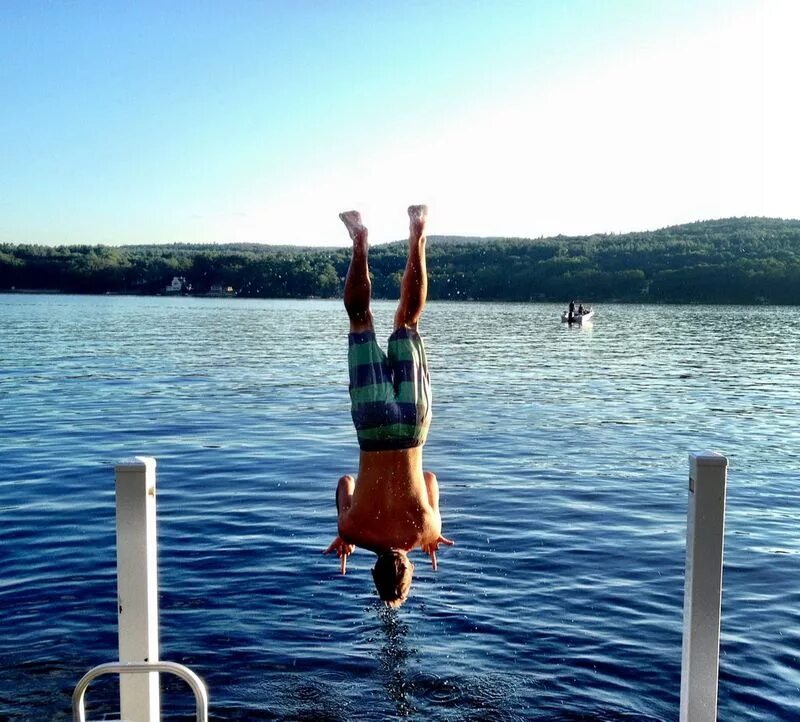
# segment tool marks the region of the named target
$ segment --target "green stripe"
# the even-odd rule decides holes
[[[365,343],[356,344],[349,346],[348,358],[350,367],[355,366],[369,364],[376,362],[382,362],[385,358],[384,353],[376,343],[370,341]]]
[[[414,425],[402,424],[392,424],[370,429],[363,429],[357,431],[358,438],[366,440],[374,440],[402,438],[419,438],[424,431],[424,427],[419,427]]]
[[[398,402],[405,403],[416,403],[419,395],[415,393],[415,390],[419,388],[419,385],[409,381],[404,381],[399,384],[398,392],[395,398]]]
[[[390,401],[394,400],[401,403],[406,403],[417,404],[422,394],[415,393],[416,389],[420,387],[413,382],[402,382],[399,386],[398,392],[396,396],[392,384],[386,383],[372,384],[350,389],[350,393],[351,401],[356,404],[375,401]]]
[[[351,401],[355,404],[377,401],[388,401],[392,400],[394,393],[392,385],[388,383],[373,384],[356,388],[351,388],[350,393]]]
[[[420,358],[419,349],[408,339],[397,339],[389,342],[389,355],[394,358],[400,361],[416,361]]]

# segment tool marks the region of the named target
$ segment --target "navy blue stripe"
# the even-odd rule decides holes
[[[372,340],[376,340],[375,333],[371,330],[361,332],[352,332],[348,334],[348,341],[349,345],[353,345],[367,342]]]
[[[362,451],[376,451],[397,450],[417,447],[423,445],[425,439],[409,438],[398,438],[396,439],[366,440],[359,439],[359,445]]]
[[[394,330],[394,331],[389,338],[389,341],[400,339],[416,339],[420,336],[417,331],[403,327],[398,328]]]
[[[402,382],[420,382],[421,368],[411,360],[405,361],[393,361],[392,366],[394,374],[394,382],[396,386]]]
[[[384,364],[379,362],[375,362],[367,364],[361,364],[350,368],[350,384],[351,388],[358,388],[378,384],[392,384],[391,376],[388,370]]]
[[[381,402],[370,402],[360,404],[351,410],[353,422],[356,430],[368,429],[393,424],[399,424],[418,425],[418,408],[416,404],[410,403],[394,403],[388,404]]]
[[[395,361],[392,365],[392,371],[388,369],[386,364],[379,362],[374,362],[350,367],[350,380],[351,388],[360,388],[371,385],[384,383],[397,385],[403,382],[413,382],[422,383],[424,378],[421,368],[411,360],[405,361]]]
[[[351,408],[351,414],[356,430],[378,427],[391,423],[391,413],[389,404],[381,402],[370,402],[360,404]]]

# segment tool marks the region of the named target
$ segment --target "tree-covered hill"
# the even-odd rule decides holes
[[[506,300],[563,300],[574,297],[589,301],[799,304],[800,300],[800,220],[737,218],[692,223],[647,232],[533,239],[513,238],[475,238],[431,236],[428,245],[429,297],[433,299]],[[162,293],[174,276],[184,278],[191,293],[204,294],[217,287],[231,288],[237,296],[287,298],[340,296],[349,259],[349,248],[304,248],[250,244],[209,245],[57,246],[0,244],[0,290],[54,290],[79,293]],[[396,297],[405,260],[405,241],[374,246],[369,255],[375,297]]]

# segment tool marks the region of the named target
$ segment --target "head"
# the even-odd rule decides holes
[[[404,550],[390,550],[380,554],[372,571],[373,579],[380,598],[385,604],[391,607],[399,607],[406,599],[410,589],[414,567]]]

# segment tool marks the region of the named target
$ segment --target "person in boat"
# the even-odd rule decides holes
[[[575,305],[574,300],[571,300],[569,304],[568,313],[568,322],[572,322],[574,318]]]
[[[376,341],[370,304],[371,286],[368,269],[368,234],[358,211],[339,214],[353,242],[352,255],[345,282],[344,301],[350,324],[348,361],[350,381],[351,412],[360,448],[358,476],[344,475],[339,479],[336,491],[338,534],[324,553],[337,553],[342,574],[346,573],[347,558],[358,545],[378,555],[372,574],[380,599],[389,606],[398,607],[408,597],[414,568],[407,554],[417,547],[430,556],[435,571],[439,544],[452,545],[452,541],[442,536],[438,481],[434,473],[423,470],[422,452],[431,420],[431,387],[424,346],[417,328],[427,297],[426,236],[427,206],[418,205],[408,207],[410,226],[408,255],[387,356]]]
[[[580,315],[582,316],[584,312],[584,309],[582,303],[578,305],[578,315]]]

